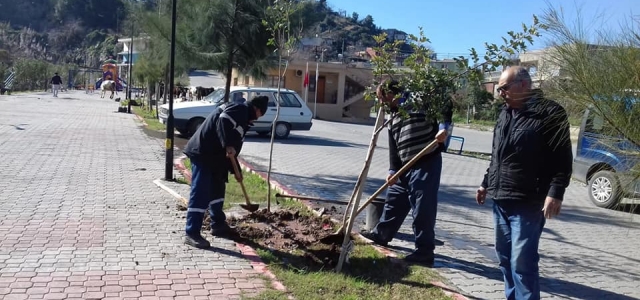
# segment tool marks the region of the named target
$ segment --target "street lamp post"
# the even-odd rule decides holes
[[[169,90],[165,89],[165,93],[169,93],[169,108],[167,120],[167,127],[165,145],[166,150],[165,169],[165,180],[169,181],[173,181],[173,157],[174,135],[174,126],[173,103],[174,77],[174,72],[176,33],[176,22],[177,0],[172,0],[172,16],[171,23],[172,23],[170,59],[169,82]]]
[[[127,95],[128,99],[127,104],[127,112],[131,114],[131,101],[132,101],[131,97],[132,91],[131,92],[132,84],[132,61],[133,57],[132,56],[133,44],[134,24],[132,20],[131,27],[131,41],[129,49],[129,63],[128,74]]]

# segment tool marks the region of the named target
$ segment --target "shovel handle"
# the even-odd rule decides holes
[[[234,156],[230,156],[229,158],[231,161],[232,165],[236,179],[240,177],[240,173],[239,169],[237,165],[237,162]],[[243,182],[244,181],[239,181],[241,188],[247,204],[250,204],[249,198],[244,185]]]
[[[387,181],[373,194],[369,197],[363,205],[359,207],[356,213],[356,216],[360,214],[368,204],[369,204],[381,194],[390,184],[390,182],[394,182],[408,170],[421,158],[425,155],[433,150],[438,144],[438,140],[434,140],[430,143],[417,154],[406,164],[399,170]]]

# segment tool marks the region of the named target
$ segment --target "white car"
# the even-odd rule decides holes
[[[209,95],[198,101],[191,101],[174,103],[173,110],[175,129],[184,136],[189,137],[193,135],[204,121],[207,116],[217,107],[224,104],[223,100],[225,91],[225,88],[219,88]],[[280,114],[275,129],[276,138],[287,138],[291,130],[310,130],[312,126],[312,112],[296,92],[288,89],[280,89]],[[257,96],[268,96],[270,100],[268,109],[264,116],[255,121],[249,130],[264,135],[270,134],[272,126],[276,113],[276,104],[277,88],[243,87],[235,86],[230,88],[230,101],[237,102],[242,102],[252,99]],[[159,116],[159,121],[165,124],[168,116],[168,103],[160,106],[158,114]]]

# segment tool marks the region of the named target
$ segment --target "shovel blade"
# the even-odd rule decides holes
[[[257,204],[240,204],[240,207],[250,212],[254,212],[258,210],[259,209],[259,205]]]

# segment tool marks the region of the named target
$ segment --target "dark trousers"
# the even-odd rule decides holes
[[[504,276],[505,292],[505,299],[512,300],[540,300],[539,273],[539,255],[538,251],[539,241],[546,221],[542,211],[543,203],[525,203],[514,201],[494,201],[493,209],[495,228],[495,246],[500,268]]]
[[[436,221],[437,209],[437,199],[442,167],[442,158],[439,153],[433,156],[419,161],[412,168],[399,178],[397,182],[388,189],[383,212],[377,225],[372,231],[381,241],[388,242],[393,239],[410,211],[412,212],[416,251],[432,254],[435,248],[434,242],[435,234],[434,230]]]
[[[208,209],[211,222],[211,228],[215,228],[226,224],[226,216],[223,211],[224,199],[227,179],[223,176],[227,175],[226,170],[220,170],[192,158],[191,163],[192,179],[190,196],[188,205],[185,230],[188,235],[199,235],[203,223],[204,215]]]

